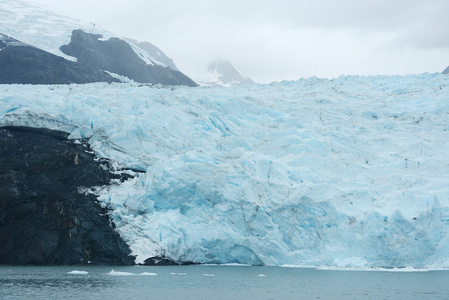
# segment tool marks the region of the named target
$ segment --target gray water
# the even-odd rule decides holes
[[[293,268],[269,267],[219,266],[129,267],[99,267],[95,266],[79,267],[24,267],[0,266],[0,299],[207,299],[375,299],[449,299],[449,271],[409,272],[363,271],[339,271]],[[75,270],[87,272],[87,274],[72,274]]]

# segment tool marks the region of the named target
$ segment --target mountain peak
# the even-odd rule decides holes
[[[147,52],[147,54],[154,58],[159,62],[162,63],[170,68],[174,70],[179,71],[172,59],[166,55],[163,51],[151,43],[149,42],[140,42],[136,40],[132,39],[127,39],[125,40],[136,45],[141,49]]]
[[[234,85],[247,84],[252,84],[255,82],[249,78],[242,75],[240,71],[235,68],[229,61],[225,60],[215,60],[206,67],[201,77],[203,77],[198,80],[206,85],[217,86],[224,86],[226,87]]]
[[[444,74],[449,74],[449,66],[441,73]]]

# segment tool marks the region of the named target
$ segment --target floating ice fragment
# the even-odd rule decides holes
[[[128,272],[123,272],[111,270],[108,274],[107,272],[108,275],[117,276],[131,276],[136,275],[136,274]]]
[[[140,273],[140,275],[151,276],[157,276],[157,273],[143,272],[144,273]]]
[[[86,275],[89,273],[86,271],[72,270],[74,271],[67,272],[67,274],[80,275]]]
[[[421,268],[403,267],[405,268],[390,268],[374,267],[376,268],[370,267],[346,267],[326,266],[319,266],[321,267],[316,267],[317,270],[330,270],[347,271],[368,272],[424,272],[435,271],[435,269]]]

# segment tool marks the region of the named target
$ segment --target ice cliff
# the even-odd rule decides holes
[[[0,85],[0,125],[44,127],[69,132],[72,139],[87,138],[97,156],[111,159],[118,165],[140,171],[134,178],[107,188],[95,188],[101,202],[112,209],[111,216],[119,233],[129,245],[138,262],[155,255],[164,255],[175,260],[205,263],[233,263],[306,266],[449,268],[449,112],[449,77],[439,74],[405,76],[341,77],[332,80],[313,78],[287,82],[226,88],[155,88],[122,83],[54,86]]]

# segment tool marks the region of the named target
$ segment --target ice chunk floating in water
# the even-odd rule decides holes
[[[78,275],[86,275],[90,274],[86,271],[72,270],[74,271],[67,272],[67,274]]]
[[[125,239],[140,263],[149,257],[163,255],[176,261],[265,265],[324,266],[334,267],[433,268],[449,267],[449,238],[448,231],[449,209],[449,86],[449,77],[438,74],[404,76],[342,77],[333,80],[312,78],[297,81],[229,88],[153,88],[131,84],[100,84],[61,86],[1,86],[0,125],[24,125],[69,131],[72,139],[87,138],[98,156],[112,159],[119,166],[141,171],[135,178],[100,191],[99,201],[112,209],[111,216],[120,235]]]
[[[108,273],[107,273],[108,275],[115,276],[130,276],[139,275],[137,274],[136,274],[128,272],[124,272],[112,270]]]
[[[147,272],[143,272],[141,273],[140,274],[140,275],[149,276],[157,276],[157,273]]]

